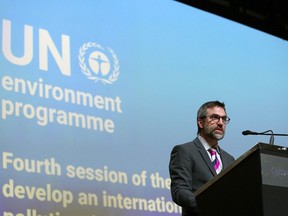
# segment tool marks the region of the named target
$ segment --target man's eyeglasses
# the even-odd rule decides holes
[[[225,124],[228,124],[230,122],[230,118],[227,116],[222,116],[215,114],[210,115],[201,117],[202,119],[207,118],[207,117],[211,119],[211,121],[216,122],[214,123],[218,123],[220,120],[221,118],[222,120]]]

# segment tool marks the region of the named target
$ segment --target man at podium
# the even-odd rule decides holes
[[[174,201],[176,203],[182,207],[182,216],[194,216],[198,215],[198,210],[194,192],[204,184],[210,180],[234,161],[234,157],[227,153],[227,152],[220,148],[218,141],[224,137],[227,123],[229,123],[230,119],[227,115],[225,105],[224,103],[217,101],[210,101],[203,104],[199,109],[197,113],[197,127],[198,125],[197,137],[192,141],[183,144],[177,145],[172,150],[170,159],[169,168],[171,183],[171,194]]]

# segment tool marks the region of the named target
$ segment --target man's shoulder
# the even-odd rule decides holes
[[[193,139],[195,140],[190,141],[180,144],[177,145],[173,148],[179,148],[188,149],[186,148],[191,149],[195,149],[199,148],[199,147],[201,144],[200,140],[197,138]]]

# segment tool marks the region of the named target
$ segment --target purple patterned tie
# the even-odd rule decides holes
[[[217,174],[219,174],[222,168],[222,166],[220,158],[217,157],[217,154],[216,149],[212,148],[210,148],[209,151],[211,155],[211,160],[214,166],[214,168]]]

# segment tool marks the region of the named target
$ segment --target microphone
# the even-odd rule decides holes
[[[269,135],[270,137],[270,139],[269,144],[273,145],[274,143],[274,136],[288,136],[288,134],[275,134],[272,130],[268,130],[263,132],[258,133],[260,132],[255,132],[248,130],[246,130],[242,132],[242,135]],[[269,132],[271,133],[268,133]]]
[[[258,132],[254,132],[249,130],[246,130],[242,132],[242,135],[246,135],[244,136],[249,135],[258,135],[259,133]]]

